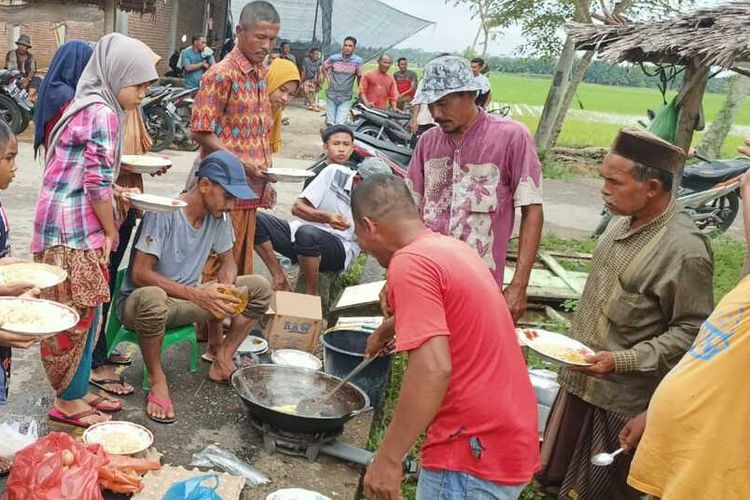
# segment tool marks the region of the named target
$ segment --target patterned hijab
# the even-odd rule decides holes
[[[112,33],[101,38],[95,47],[94,52],[78,83],[74,99],[50,134],[51,138],[46,160],[48,165],[62,132],[75,114],[86,107],[97,103],[105,105],[118,114],[121,132],[124,125],[125,112],[117,100],[117,95],[122,88],[157,80],[158,76],[155,67],[154,52],[141,41],[116,33]],[[114,178],[119,174],[120,160],[124,133],[119,133],[115,154]]]

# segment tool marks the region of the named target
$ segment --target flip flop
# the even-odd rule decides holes
[[[154,404],[158,406],[162,409],[166,411],[173,407],[173,402],[169,399],[162,399],[157,397],[153,395],[149,392],[147,396],[147,401]],[[157,417],[150,415],[146,410],[146,416],[153,421],[163,424],[170,424],[176,422],[177,419],[176,416],[171,418],[168,417],[164,418]]]
[[[103,414],[100,411],[95,409],[87,410],[71,415],[67,415],[55,408],[51,408],[48,412],[48,416],[51,420],[69,425],[76,426],[84,429],[94,425],[85,423],[80,419],[90,416]]]
[[[135,389],[132,386],[130,391],[123,393],[118,393],[111,390],[107,388],[107,385],[112,384],[118,384],[125,385],[124,377],[120,376],[116,379],[90,380],[89,383],[102,390],[110,394],[118,396],[125,396],[129,395],[133,393]]]
[[[110,414],[118,412],[123,409],[123,403],[120,401],[114,401],[101,396],[99,396],[92,400],[87,402],[91,407],[101,412]],[[107,402],[112,404],[119,403],[119,407],[115,408],[107,408],[101,404]]]
[[[201,360],[206,362],[211,363],[214,361],[215,357],[214,355],[207,353],[205,353],[201,355]]]
[[[108,358],[107,363],[117,365],[121,365],[128,366],[132,364],[131,356],[125,354],[119,353],[114,353]]]

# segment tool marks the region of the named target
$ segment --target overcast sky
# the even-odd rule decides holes
[[[477,21],[470,19],[469,9],[463,6],[456,7],[446,4],[444,0],[380,0],[385,3],[415,16],[435,22],[436,24],[425,29],[402,43],[397,47],[421,48],[427,51],[461,51],[472,43],[479,25]],[[514,51],[524,42],[519,29],[512,28],[501,34],[491,44],[489,52],[494,55],[513,55]],[[699,0],[696,4],[703,6],[720,4],[723,0]]]

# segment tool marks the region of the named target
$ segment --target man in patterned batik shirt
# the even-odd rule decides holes
[[[516,322],[526,309],[526,290],[541,234],[543,224],[541,167],[532,136],[523,125],[510,119],[492,116],[473,103],[479,89],[467,59],[455,56],[443,56],[432,60],[424,69],[422,82],[412,104],[427,106],[438,126],[427,131],[420,137],[409,167],[407,178],[425,223],[432,230],[462,240],[477,250],[490,269],[499,287],[504,289],[504,296]],[[515,274],[511,282],[504,287],[504,273],[508,242],[512,234],[516,208],[520,208],[522,217]]]

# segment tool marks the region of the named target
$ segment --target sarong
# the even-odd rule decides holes
[[[41,298],[64,304],[76,310],[80,316],[80,322],[71,329],[42,340],[40,346],[41,357],[49,381],[58,396],[64,392],[73,379],[84,351],[92,322],[97,320],[97,307],[109,300],[109,292],[107,267],[101,263],[99,251],[82,251],[60,246],[56,246],[34,255],[34,261],[61,267],[67,271],[68,279],[59,285],[42,291]]]
[[[594,466],[591,462],[591,456],[601,452],[612,452],[619,448],[618,435],[629,418],[603,409],[590,404],[561,388],[554,403],[548,420],[541,452],[542,469],[535,478],[546,489],[559,488],[558,499],[566,500],[640,500],[640,494],[626,483],[627,476],[632,456],[623,454],[618,455],[612,465],[608,467]]]

